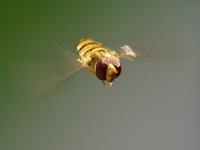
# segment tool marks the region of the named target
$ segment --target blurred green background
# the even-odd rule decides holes
[[[179,150],[199,150],[200,128],[200,71],[199,67],[200,47],[200,4],[198,0],[149,1],[145,0],[93,1],[88,0],[82,1],[2,1],[0,5],[0,65],[1,69],[0,78],[0,150],[53,150],[57,149],[96,150],[130,150],[134,149],[149,150]],[[123,71],[120,77],[114,82],[113,87],[108,87],[104,89],[102,83],[88,71],[84,69],[57,86],[48,90],[65,73],[73,71],[75,56],[66,54],[66,49],[75,53],[75,45],[78,40],[84,37],[94,39],[113,49],[117,50],[122,45],[127,44],[139,51],[158,57],[149,57],[153,63],[145,63],[141,60],[134,62],[122,60]],[[170,54],[169,58],[160,55]],[[144,45],[145,41],[149,48]]]

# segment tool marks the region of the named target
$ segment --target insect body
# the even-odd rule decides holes
[[[106,81],[110,83],[110,86],[112,86],[113,81],[120,75],[122,67],[121,66],[120,62],[120,58],[125,58],[131,60],[133,60],[134,57],[136,57],[136,54],[132,51],[130,47],[128,46],[121,47],[121,49],[119,53],[117,53],[114,51],[104,46],[100,43],[94,41],[90,39],[81,39],[78,43],[76,47],[76,48],[79,53],[80,58],[76,60],[79,62],[86,68],[97,76],[97,78],[101,80],[103,83],[105,88],[106,86],[104,81]]]

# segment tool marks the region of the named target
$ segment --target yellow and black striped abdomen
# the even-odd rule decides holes
[[[107,51],[107,49],[100,43],[94,41],[90,39],[81,39],[78,43],[76,49],[77,47],[77,51],[78,51],[80,56],[84,56],[83,57],[89,53],[90,56],[92,53],[93,53],[101,51]]]
[[[112,56],[119,57],[117,53],[115,51],[111,50],[100,43],[92,40],[90,39],[81,39],[78,43],[76,47],[77,51],[79,52],[79,56],[82,57],[87,58],[85,59],[90,59],[91,57],[91,60],[94,54],[96,56],[94,57],[99,57],[101,58],[108,57],[112,55]]]

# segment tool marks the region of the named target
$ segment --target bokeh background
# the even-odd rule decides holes
[[[151,1],[143,0],[93,1],[89,0],[81,1],[22,1],[2,1],[0,5],[0,44],[0,65],[1,69],[0,78],[0,150],[7,150],[95,150],[130,150],[134,149],[141,150],[200,150],[200,70],[199,66],[200,48],[200,2],[196,0]],[[72,73],[74,66],[74,55],[67,53],[66,49],[75,54],[75,45],[78,40],[84,37],[94,39],[117,51],[121,45],[127,44],[147,56],[134,62],[122,60],[123,70],[121,75],[114,83],[112,87],[104,88],[101,82],[87,70],[83,69],[63,82],[51,88],[66,73]]]

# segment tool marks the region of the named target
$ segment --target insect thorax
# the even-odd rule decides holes
[[[95,49],[88,52],[83,55],[82,58],[85,60],[82,60],[86,63],[84,64],[88,66],[85,66],[91,68],[88,70],[92,69],[95,73],[95,66],[98,60],[100,60],[100,59],[112,56],[118,57],[118,54],[111,50],[107,49],[103,48],[105,49],[98,49],[100,50]]]

